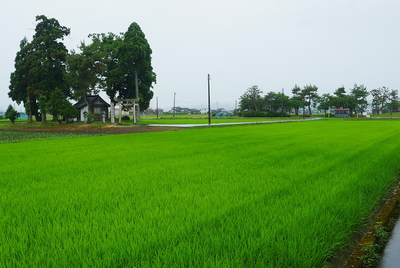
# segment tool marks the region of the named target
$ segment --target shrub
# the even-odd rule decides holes
[[[20,117],[20,114],[10,105],[9,105],[6,111],[5,116],[8,120],[9,119],[13,124],[15,120]]]
[[[267,114],[265,112],[257,111],[247,111],[249,112],[244,112],[243,115],[243,117],[267,117]]]
[[[130,119],[130,117],[126,115],[124,116],[122,116],[121,119],[123,121],[129,121]]]
[[[243,117],[290,117],[290,115],[286,113],[279,112],[271,111],[266,112],[258,111],[251,111],[243,113]]]

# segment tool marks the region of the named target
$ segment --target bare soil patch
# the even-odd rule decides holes
[[[16,125],[8,124],[1,127],[0,126],[0,130],[15,131],[43,132],[74,132],[90,134],[118,134],[141,133],[172,131],[181,130],[181,128],[164,126],[152,126],[127,124],[117,125],[93,124],[59,124],[50,122],[46,124],[32,123],[29,124],[27,123],[14,124]]]

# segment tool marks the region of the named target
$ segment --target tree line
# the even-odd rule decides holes
[[[292,97],[285,95],[284,92],[270,92],[263,96],[262,95],[263,92],[255,85],[247,89],[244,94],[240,97],[239,107],[243,116],[288,116],[291,112],[298,116],[301,109],[305,115],[306,111],[311,116],[313,107],[326,113],[332,109],[337,109],[344,108],[349,109],[350,114],[364,113],[369,105],[380,112],[387,111],[391,113],[400,109],[400,104],[398,90],[390,89],[384,86],[370,91],[363,85],[359,85],[355,84],[347,93],[345,87],[340,87],[335,90],[333,94],[327,93],[320,95],[318,93],[318,87],[310,84],[303,87],[296,85],[291,89]],[[367,98],[370,94],[372,97],[372,102],[368,103]]]
[[[84,98],[88,105],[89,117],[92,110],[87,96],[98,94],[101,90],[105,92],[115,104],[115,98],[134,98],[139,97],[139,106],[141,111],[147,109],[153,96],[152,86],[157,80],[151,64],[151,57],[152,51],[145,35],[138,24],[134,22],[129,26],[126,32],[118,35],[112,33],[90,34],[91,43],[87,44],[82,41],[78,47],[78,51],[68,51],[63,42],[64,38],[70,34],[70,29],[62,25],[55,19],[41,15],[36,17],[37,22],[32,41],[28,41],[26,37],[20,42],[20,50],[16,53],[15,62],[15,71],[11,74],[8,96],[19,104],[23,103],[28,115],[28,122],[32,122],[34,116],[36,121],[46,122],[46,114],[52,114],[55,121],[61,117],[72,118],[77,117],[77,109],[71,104],[70,100],[77,100]]]

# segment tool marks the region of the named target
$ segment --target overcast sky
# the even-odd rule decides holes
[[[71,34],[63,41],[69,50],[76,49],[80,42],[87,39],[87,34],[112,32],[116,34],[126,31],[132,22],[138,22],[153,51],[152,62],[158,80],[154,87],[154,98],[149,106],[156,108],[156,97],[161,108],[168,109],[172,107],[175,92],[177,106],[207,108],[207,74],[211,75],[211,107],[233,109],[236,101],[251,85],[258,85],[264,94],[270,91],[279,92],[283,89],[287,95],[291,95],[291,90],[296,83],[302,87],[307,84],[315,84],[319,89],[319,93],[331,93],[341,85],[349,89],[356,83],[365,85],[368,90],[384,86],[393,89],[400,89],[400,0],[245,0],[171,0],[167,1],[157,0],[115,0],[111,1],[95,0],[72,0],[68,1],[40,0],[1,1],[0,8],[1,41],[0,46],[0,110],[5,110],[12,101],[7,96],[10,74],[14,69],[14,60],[20,41],[26,36],[30,42],[34,33],[36,14],[59,20],[60,24],[71,29]]]

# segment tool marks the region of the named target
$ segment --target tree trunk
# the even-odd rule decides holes
[[[28,113],[28,123],[32,123],[33,122],[32,113],[32,108],[30,98],[29,96],[28,99],[27,106],[29,110]]]
[[[134,74],[135,76],[135,93],[136,97],[135,97],[137,100],[137,111],[138,111],[136,115],[136,121],[140,121],[140,117],[139,116],[140,112],[139,103],[139,95],[138,80],[138,76],[137,71],[136,69]],[[134,113],[136,113],[136,109],[134,109]],[[134,123],[136,123],[135,121]]]
[[[41,120],[43,124],[47,123],[46,113],[42,113],[41,118],[43,120]]]
[[[110,119],[111,125],[115,125],[115,106],[114,101],[111,101],[110,106]]]
[[[36,111],[35,114],[35,118],[36,122],[41,122],[42,120],[42,116],[38,114],[38,111]]]
[[[92,103],[90,103],[90,102],[87,95],[85,93],[84,98],[85,99],[88,109],[87,118],[86,122],[87,121],[86,123],[90,124],[92,119]]]
[[[59,122],[60,121],[58,115],[59,114],[53,114],[53,118],[52,121],[55,122]]]

